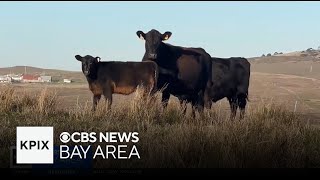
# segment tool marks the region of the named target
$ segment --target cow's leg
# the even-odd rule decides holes
[[[108,110],[112,109],[111,108],[112,102],[112,92],[111,88],[108,88],[104,90],[103,93],[105,98],[108,103]]]
[[[192,117],[195,118],[196,116],[196,112],[195,107],[192,107]]]
[[[203,112],[205,103],[204,98],[204,93],[205,92],[201,91],[197,94],[199,95],[195,97],[194,100],[195,102],[194,103],[196,107],[196,108],[199,112]]]
[[[101,94],[97,95],[93,95],[93,104],[92,111],[95,111],[96,109],[96,107],[101,98]]]
[[[210,109],[211,109],[212,102],[211,101],[210,95],[209,92],[210,94],[209,90],[211,89],[207,88],[204,93],[204,104],[205,108]]]
[[[150,102],[152,103],[156,103],[157,102],[156,93],[155,92],[151,92],[150,97]]]
[[[202,107],[196,102],[198,101],[193,101],[191,102],[192,106],[192,117],[195,118],[196,116],[196,112],[202,112],[200,111],[204,108],[200,108]]]
[[[150,95],[153,96],[156,94],[158,89],[156,87],[152,87],[150,91]]]
[[[148,87],[147,87],[143,89],[142,96],[142,100],[145,102],[147,102],[147,99],[149,95],[149,91],[150,92]]]
[[[162,103],[164,108],[166,108],[167,107],[170,96],[170,93],[166,91],[163,91],[162,94]]]
[[[147,103],[145,105],[148,107],[152,104],[156,102],[155,92],[157,91],[153,91],[153,89],[149,87],[148,87],[144,89],[143,92],[143,96],[142,98],[143,102]]]
[[[209,111],[212,107],[213,102],[210,100],[208,104],[210,105],[208,105],[209,109]]]
[[[230,119],[234,120],[233,119],[236,117],[237,107],[238,109],[237,98],[235,97],[228,97],[228,99],[230,106],[231,112]]]
[[[201,99],[201,95],[200,97],[195,97],[191,100],[192,106],[192,114],[194,119],[196,116],[196,111],[200,113],[201,112],[203,112],[204,107],[204,103],[202,97]]]
[[[182,98],[179,98],[180,105],[183,106],[183,114],[186,115],[187,106],[187,101],[186,101]],[[184,104],[185,101],[186,103]]]
[[[195,118],[196,117],[196,113],[197,109],[196,108],[196,103],[193,101],[191,101],[192,113],[192,117]]]
[[[239,94],[237,98],[238,98],[238,104],[240,111],[240,119],[243,119],[245,114],[245,108],[247,103],[246,96],[245,94]]]
[[[156,82],[155,84],[150,85],[149,90],[148,88],[148,93],[150,94],[147,94],[151,97],[150,101],[152,102],[156,102],[156,97],[155,96],[158,91]]]

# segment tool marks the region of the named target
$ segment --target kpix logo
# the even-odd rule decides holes
[[[53,146],[53,127],[17,127],[17,133],[16,131],[17,139],[16,143],[17,151],[17,164],[53,164],[54,155]]]

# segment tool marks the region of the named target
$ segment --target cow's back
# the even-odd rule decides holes
[[[127,94],[137,87],[139,85],[146,85],[144,86],[156,85],[158,73],[157,67],[156,63],[152,62],[116,62],[110,61],[108,62],[100,62],[98,73],[98,80],[102,83],[110,84],[111,83],[115,93]]]
[[[212,77],[213,85],[211,89],[211,95],[214,101],[217,101],[225,97],[231,96],[237,93],[243,93],[247,94],[248,92],[250,73],[250,63],[244,58],[231,57],[233,58],[212,58]]]

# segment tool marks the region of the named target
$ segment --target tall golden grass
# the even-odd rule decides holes
[[[73,110],[58,110],[59,103],[56,94],[48,89],[42,90],[40,94],[32,95],[25,93],[17,94],[13,88],[8,88],[0,91],[0,115],[1,119],[0,144],[0,167],[9,167],[10,157],[10,147],[15,145],[15,136],[16,126],[54,126],[55,136],[55,145],[59,144],[59,133],[66,131],[71,133],[75,131],[97,132],[107,132],[111,131],[128,132],[138,131],[140,140],[136,145],[142,159],[118,160],[107,159],[109,160],[98,159],[94,160],[94,167],[115,168],[119,167],[126,168],[172,168],[177,167],[200,168],[249,168],[316,167],[320,167],[320,129],[301,122],[301,115],[288,111],[284,105],[280,106],[270,103],[263,103],[256,107],[248,110],[244,119],[232,121],[217,108],[206,110],[194,118],[190,115],[184,115],[182,111],[183,107],[175,101],[164,110],[157,94],[153,97],[142,98],[140,89],[135,93],[135,97],[132,101],[124,102],[119,106],[108,109],[103,101],[99,103],[96,112],[91,112],[91,102],[84,104],[75,104]]]

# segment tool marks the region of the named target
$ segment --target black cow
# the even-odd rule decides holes
[[[213,102],[217,102],[227,96],[230,105],[231,111],[231,117],[232,119],[236,116],[237,108],[240,107],[240,119],[244,118],[246,104],[248,99],[248,92],[250,77],[250,64],[247,59],[238,57],[233,57],[229,58],[212,58],[212,74],[213,84],[210,89],[209,94],[210,97]]]
[[[172,33],[167,31],[163,34],[156,30],[153,29],[146,34],[140,30],[136,32],[137,36],[145,41],[145,52],[142,61],[153,61],[158,64],[159,70],[158,88],[160,89],[166,86],[162,93],[162,101],[166,107],[171,94],[192,103],[193,106],[197,105],[196,109],[202,110],[205,103],[209,104],[208,90],[212,83],[211,80],[212,76],[211,71],[212,64],[211,57],[203,48],[190,48],[175,46],[162,42],[169,39]]]
[[[153,94],[156,92],[157,88],[158,71],[158,67],[156,63],[152,62],[116,62],[112,61],[106,62],[100,62],[100,57],[93,57],[89,55],[82,57],[79,55],[74,56],[77,60],[82,62],[82,71],[86,77],[89,85],[89,89],[93,92],[93,110],[95,110],[96,106],[102,95],[104,95],[109,104],[110,109],[112,102],[112,94],[122,94],[127,95],[132,93],[136,90],[137,86],[141,85],[145,87],[145,93],[150,92]]]

